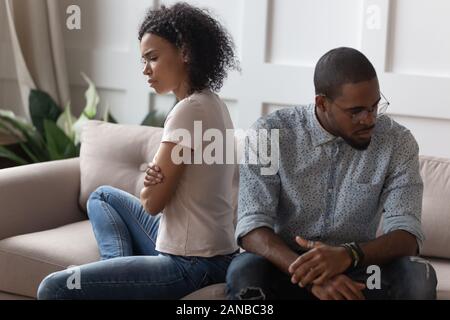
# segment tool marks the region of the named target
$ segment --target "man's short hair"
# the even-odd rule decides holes
[[[342,85],[350,83],[357,83],[374,79],[377,75],[372,63],[368,60],[366,56],[356,49],[345,47],[339,47],[331,50],[322,56],[319,60],[315,68],[314,77],[315,93],[324,95],[333,101],[342,94]]]

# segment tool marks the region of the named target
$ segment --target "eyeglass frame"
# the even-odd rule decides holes
[[[366,119],[370,112],[372,115],[375,111],[376,112],[376,116],[377,118],[385,114],[387,110],[387,109],[390,105],[390,103],[387,99],[382,93],[380,90],[380,97],[376,103],[373,106],[369,107],[373,110],[367,110],[367,108],[361,106],[364,110],[359,111],[359,112],[350,114],[350,115],[352,119],[352,123],[356,124],[356,123],[360,122],[364,119]],[[336,104],[340,110],[348,115],[350,110],[346,109],[343,109],[343,107],[335,102],[335,101],[324,94],[319,94],[316,96],[321,96],[329,100],[332,104]],[[386,101],[382,103],[381,109],[379,106],[382,100],[383,99]]]

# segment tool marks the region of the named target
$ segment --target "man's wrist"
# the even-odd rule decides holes
[[[354,269],[360,267],[363,263],[364,257],[364,253],[360,247],[356,242],[352,242],[350,243],[345,243],[341,245],[347,252],[348,256],[351,258],[351,263],[348,269]]]
[[[352,267],[354,262],[352,255],[349,249],[343,245],[342,246],[341,244],[340,249],[342,253],[342,259],[344,262],[344,267],[345,267],[344,271],[345,271]]]

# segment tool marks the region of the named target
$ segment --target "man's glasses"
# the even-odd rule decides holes
[[[318,95],[324,97],[327,99],[333,104],[337,105],[340,110],[344,112],[351,117],[353,124],[359,123],[367,118],[371,114],[375,114],[376,117],[379,117],[386,113],[388,107],[389,107],[390,103],[380,91],[380,98],[374,105],[369,108],[362,107],[358,107],[347,109],[344,108],[322,93]]]

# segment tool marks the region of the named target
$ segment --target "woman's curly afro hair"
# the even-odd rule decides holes
[[[174,45],[179,49],[185,50],[188,59],[188,71],[190,84],[190,93],[202,90],[208,88],[214,91],[220,90],[227,75],[228,69],[234,69],[239,70],[239,63],[236,58],[234,51],[234,44],[231,37],[218,21],[211,17],[207,11],[192,6],[184,2],[180,2],[168,7],[163,6],[159,9],[149,10],[145,18],[140,27],[138,38],[140,42],[146,33],[154,34],[165,39]]]

